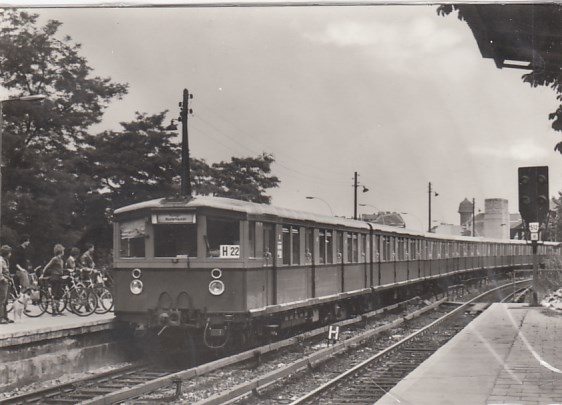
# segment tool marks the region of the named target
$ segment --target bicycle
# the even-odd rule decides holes
[[[113,309],[113,295],[111,289],[105,285],[106,277],[103,276],[101,271],[94,269],[84,268],[83,270],[87,275],[84,279],[85,286],[92,289],[96,293],[98,300],[98,305],[96,309],[95,308],[95,313],[99,314],[103,314],[108,312]]]
[[[41,292],[34,274],[32,274],[30,282],[30,287],[26,292],[29,296],[24,312],[25,315],[29,317],[39,317],[47,310],[41,304]],[[7,310],[8,313],[12,311],[14,302],[20,298],[20,293],[11,277],[9,281],[9,286]]]
[[[76,281],[75,276],[71,275],[66,275],[62,277],[63,283],[61,299],[55,300],[52,294],[52,289],[50,285],[44,285],[41,289],[41,305],[47,313],[53,314],[53,309],[56,305],[56,313],[61,313],[68,308],[70,312],[79,316],[88,316],[95,312],[98,305],[98,300],[95,292],[91,289]],[[44,283],[48,278],[43,278]]]

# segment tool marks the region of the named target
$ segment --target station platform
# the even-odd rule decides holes
[[[38,342],[39,341],[77,335],[99,331],[113,329],[114,315],[112,312],[104,314],[94,314],[84,317],[79,316],[65,311],[63,315],[54,317],[47,313],[39,317],[33,318],[24,316],[13,323],[0,325],[0,348]],[[9,318],[13,320],[13,313],[9,313]]]
[[[492,405],[496,404],[539,405],[562,404],[562,313],[551,309],[540,307],[531,307],[526,304],[493,304],[471,323],[379,400],[375,405]]]
[[[13,323],[0,325],[0,393],[9,391],[35,383],[49,380],[102,367],[112,361],[123,361],[122,348],[128,343],[119,336],[113,313],[101,314],[94,314],[84,317],[66,312],[61,316],[53,316],[47,313],[35,318],[25,316]],[[13,320],[13,313],[9,313],[9,318]]]

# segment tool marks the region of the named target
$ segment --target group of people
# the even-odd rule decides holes
[[[6,308],[8,300],[10,280],[18,293],[27,293],[31,288],[31,272],[40,280],[45,280],[49,284],[53,298],[53,316],[60,315],[55,302],[62,298],[63,282],[63,275],[67,272],[71,274],[81,274],[82,278],[89,277],[92,270],[96,266],[93,259],[94,245],[90,243],[86,244],[84,253],[80,255],[80,250],[75,247],[71,248],[68,257],[64,258],[65,247],[59,243],[54,246],[54,255],[46,265],[33,270],[28,255],[30,240],[30,235],[22,235],[19,245],[14,249],[7,245],[0,246],[0,324],[13,323],[8,317]]]

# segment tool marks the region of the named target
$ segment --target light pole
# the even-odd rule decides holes
[[[354,190],[354,217],[353,217],[356,221],[357,217],[357,189],[360,184],[358,182],[358,173],[354,171],[354,186],[353,184]],[[369,191],[370,190],[363,185],[362,184],[363,189],[362,192],[364,193]]]
[[[2,222],[1,219],[2,195],[2,157],[3,119],[3,104],[7,102],[20,101],[41,101],[47,97],[44,95],[32,95],[28,96],[17,97],[0,100],[0,237],[1,235]]]
[[[319,200],[325,203],[326,205],[329,209],[332,216],[334,216],[331,206],[328,203],[328,202],[321,198],[313,196],[306,196],[305,198],[310,200],[315,199]]]

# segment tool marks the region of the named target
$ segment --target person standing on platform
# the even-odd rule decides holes
[[[63,261],[64,247],[60,244],[56,244],[54,247],[54,256],[43,269],[41,278],[49,280],[49,285],[51,289],[52,303],[52,316],[61,315],[63,314],[58,310],[60,300],[62,296],[62,285],[63,279],[62,279],[64,268],[64,259]]]
[[[29,289],[30,285],[29,273],[31,266],[28,257],[28,249],[30,242],[30,235],[25,234],[20,237],[20,244],[13,251],[10,261],[10,270],[14,278],[15,283],[20,292]]]
[[[11,278],[9,267],[9,260],[12,251],[11,247],[7,245],[3,245],[0,249],[0,324],[13,323],[13,321],[8,319],[7,308],[9,286],[9,282]]]
[[[70,251],[70,253],[67,259],[66,258],[65,266],[66,270],[73,275],[75,275],[76,270],[79,270],[80,266],[79,267],[80,250],[76,247],[72,247]]]
[[[83,277],[86,278],[91,278],[93,274],[93,271],[95,267],[95,263],[93,259],[94,245],[91,243],[86,243],[85,247],[86,249],[82,255],[80,259],[80,263],[82,267]]]

